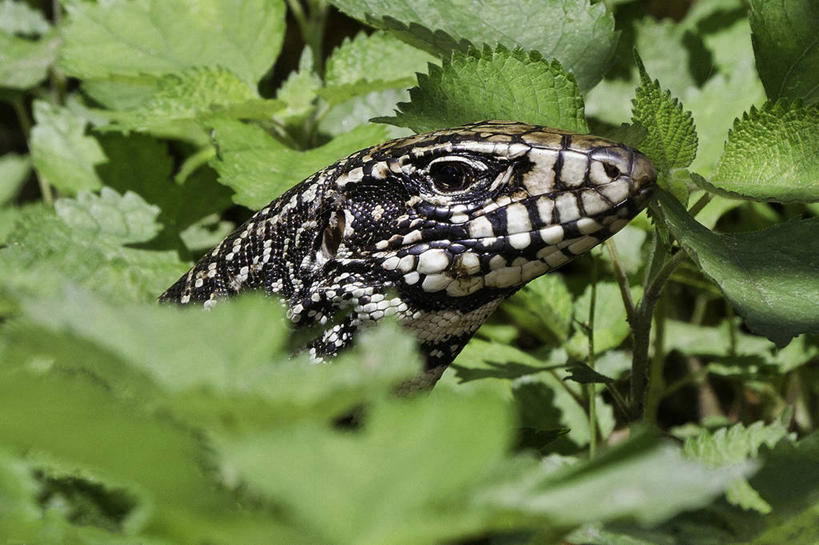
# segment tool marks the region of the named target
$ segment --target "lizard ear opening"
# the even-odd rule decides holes
[[[343,237],[345,226],[345,217],[343,213],[340,214],[334,211],[330,215],[328,223],[323,232],[322,238],[321,251],[325,258],[330,259],[335,257]]]

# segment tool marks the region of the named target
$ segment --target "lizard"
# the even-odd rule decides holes
[[[358,329],[392,315],[415,336],[426,359],[426,381],[433,384],[498,305],[530,280],[560,267],[615,234],[647,205],[658,174],[648,158],[637,150],[603,138],[510,121],[485,121],[392,140],[351,154],[305,179],[265,206],[210,251],[160,296],[160,302],[202,303],[207,309],[220,300],[244,291],[260,289],[285,299],[288,317],[298,326],[318,324],[324,331],[306,347],[314,361],[332,357],[352,342]]]

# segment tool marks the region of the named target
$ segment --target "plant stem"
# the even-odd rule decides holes
[[[702,211],[707,204],[713,199],[713,195],[709,193],[705,193],[688,211],[692,217],[696,217],[697,214]]]
[[[665,299],[661,297],[658,301],[653,314],[654,327],[653,352],[650,365],[648,385],[645,396],[645,419],[652,424],[656,423],[659,404],[663,396],[663,392],[665,387],[663,375],[664,359],[664,346],[666,310],[664,302]]]
[[[20,126],[26,139],[29,150],[31,149],[30,140],[30,134],[32,126],[32,122],[23,99],[23,95],[21,94],[15,97],[12,103]],[[48,206],[53,206],[53,196],[51,186],[45,178],[34,169],[35,176],[37,179],[43,202]]]
[[[633,420],[638,420],[644,416],[646,404],[646,396],[649,384],[650,367],[648,358],[652,318],[655,306],[670,275],[686,256],[685,251],[679,250],[669,258],[662,248],[658,233],[655,229],[654,238],[654,245],[650,261],[647,268],[648,276],[645,283],[644,292],[640,302],[637,306],[631,324],[633,340],[633,354],[630,389],[631,416]]]
[[[605,244],[610,256],[617,283],[620,290],[622,299],[626,310],[627,320],[631,323],[633,318],[635,309],[633,300],[631,296],[629,281],[620,264],[618,255],[612,239],[608,239]]]
[[[594,370],[595,364],[594,337],[594,320],[596,304],[597,270],[597,260],[596,256],[592,255],[591,280],[591,289],[588,322],[587,323],[588,349],[589,352],[587,365]],[[597,439],[596,400],[596,384],[592,382],[586,385],[587,386],[589,429],[590,438],[589,449],[589,459],[594,459],[596,453]]]

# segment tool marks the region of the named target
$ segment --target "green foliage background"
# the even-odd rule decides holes
[[[496,1],[298,0],[0,0],[0,477],[0,543],[161,544],[422,544],[433,543],[650,545],[818,543],[819,533],[819,204],[819,50],[814,46],[819,10],[813,0],[700,0],[693,2],[554,0]],[[326,366],[307,363],[278,303],[257,294],[202,310],[158,307],[155,297],[250,213],[313,172],[358,149],[398,136],[489,118],[513,119],[606,136],[641,148],[659,168],[662,191],[650,208],[602,249],[521,289],[479,332],[432,391],[407,397],[393,393],[423,367],[412,340],[392,322],[366,332],[354,348]]]

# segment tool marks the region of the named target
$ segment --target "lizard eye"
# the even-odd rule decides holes
[[[613,179],[619,177],[621,174],[620,170],[613,164],[607,162],[603,162],[602,165],[606,175]]]
[[[442,192],[449,193],[461,191],[467,188],[476,179],[475,170],[471,165],[463,161],[449,160],[437,160],[429,165],[428,170],[429,175],[436,189]]]

